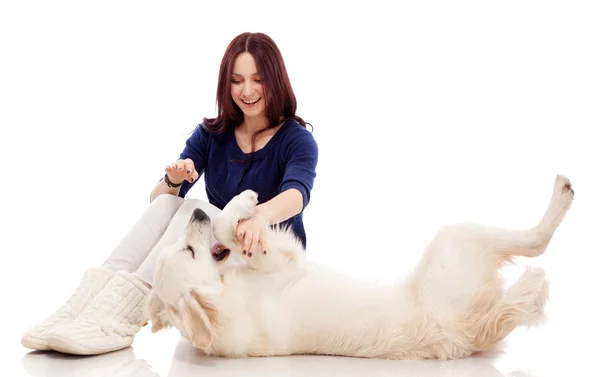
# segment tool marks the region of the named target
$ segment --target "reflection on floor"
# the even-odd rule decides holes
[[[230,359],[208,357],[193,348],[187,340],[178,336],[175,343],[167,342],[170,346],[175,345],[175,353],[170,352],[163,348],[165,356],[171,355],[170,365],[162,365],[159,361],[155,367],[151,361],[136,354],[136,346],[104,355],[85,357],[65,355],[53,352],[28,352],[22,358],[22,369],[31,376],[42,377],[73,377],[77,376],[94,377],[102,376],[121,377],[159,377],[234,376],[296,376],[319,375],[328,376],[332,374],[346,376],[449,376],[498,377],[507,376],[522,377],[530,375],[522,371],[515,371],[505,374],[498,370],[495,365],[501,357],[501,353],[481,355],[462,360],[444,361],[435,360],[417,361],[374,360],[342,357],[312,356],[297,356],[264,358]],[[160,355],[159,349],[154,349],[152,353]],[[139,354],[147,353],[145,347]],[[160,374],[161,367],[166,371]]]

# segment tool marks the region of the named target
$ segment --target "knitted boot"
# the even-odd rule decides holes
[[[144,301],[150,289],[140,280],[127,272],[120,271],[111,279],[85,310],[80,313],[76,320],[55,328],[47,334],[48,346],[57,351],[70,354],[85,355],[100,354],[125,348],[131,345],[137,332],[148,322],[143,313]]]
[[[104,268],[90,268],[85,272],[83,277],[78,286],[67,302],[62,305],[57,311],[35,326],[29,329],[26,333],[22,335],[21,344],[28,348],[39,350],[50,350],[47,341],[47,333],[52,329],[63,324],[72,321],[89,304],[96,294],[100,292],[106,284],[117,272]]]

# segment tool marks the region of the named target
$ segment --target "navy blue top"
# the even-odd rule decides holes
[[[250,154],[243,152],[238,145],[233,128],[219,135],[210,134],[201,124],[186,141],[186,145],[179,158],[192,160],[199,175],[204,174],[206,191],[209,202],[221,210],[235,196],[247,189],[257,192],[259,204],[268,201],[287,189],[296,188],[303,194],[303,211],[309,202],[315,176],[318,157],[318,147],[311,133],[292,118],[284,123],[263,148],[257,150],[250,161]],[[289,225],[306,249],[306,236],[301,213],[281,223],[281,225]],[[178,195],[183,198],[195,183],[184,181]]]

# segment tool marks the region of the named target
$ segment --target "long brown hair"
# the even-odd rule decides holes
[[[262,83],[264,96],[266,100],[265,113],[269,123],[268,127],[254,134],[252,140],[252,153],[255,149],[255,139],[262,132],[268,129],[276,127],[286,120],[294,119],[305,128],[307,123],[300,117],[296,115],[297,103],[281,53],[274,41],[264,33],[251,33],[247,32],[239,35],[230,42],[223,56],[220,67],[216,100],[218,109],[218,116],[214,118],[203,118],[204,127],[211,133],[220,134],[243,122],[243,112],[231,98],[231,78],[234,64],[237,57],[244,52],[250,53],[255,60]]]

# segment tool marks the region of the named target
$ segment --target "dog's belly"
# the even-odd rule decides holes
[[[252,302],[249,301],[248,306],[257,318],[261,318],[262,332],[255,335],[254,344],[266,341],[269,354],[330,354],[358,356],[393,340],[394,333],[390,329],[401,331],[408,323],[414,310],[414,305],[410,305],[399,286],[383,286],[353,280],[332,271],[315,268],[302,271],[302,275],[292,279],[288,276],[282,276],[265,284],[254,282],[248,285]]]
[[[210,353],[227,356],[257,356],[303,354],[339,355],[361,357],[412,359],[430,357],[440,350],[450,349],[455,346],[448,342],[438,322],[429,315],[426,309],[415,301],[414,291],[410,287],[398,285],[380,285],[353,280],[331,271],[313,267],[288,274],[262,275],[251,271],[241,272],[228,280],[227,293],[223,297],[223,310],[229,318],[228,325],[218,335]]]

